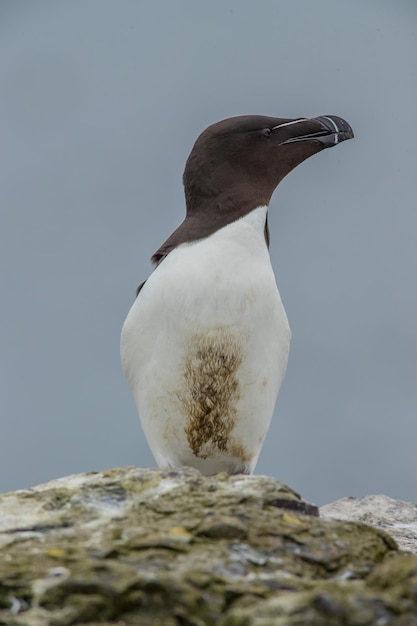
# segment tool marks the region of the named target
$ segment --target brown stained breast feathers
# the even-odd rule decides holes
[[[236,445],[231,436],[231,432],[234,428],[237,415],[236,407],[240,392],[239,387],[238,370],[243,360],[241,348],[235,337],[229,330],[218,329],[204,333],[193,335],[184,366],[184,392],[179,396],[187,416],[185,431],[189,445],[194,455],[201,458],[207,458],[209,451],[229,452],[232,456]],[[241,450],[241,456],[245,456],[245,450]]]

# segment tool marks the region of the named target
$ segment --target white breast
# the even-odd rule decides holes
[[[193,465],[208,474],[224,471],[232,473],[253,471],[261,446],[269,425],[278,391],[286,369],[290,338],[289,325],[276,285],[264,237],[264,230],[267,207],[259,207],[246,216],[221,229],[211,236],[193,243],[183,244],[171,252],[149,277],[128,315],[122,330],[121,351],[123,368],[135,399],[145,434],[159,466]]]

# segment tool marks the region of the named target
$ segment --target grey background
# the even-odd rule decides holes
[[[270,206],[271,257],[293,333],[290,365],[256,472],[276,476],[319,504],[347,495],[378,493],[416,501],[417,391],[416,185],[417,7],[415,1],[315,0],[231,1],[1,0],[0,11],[1,395],[0,490],[12,490],[71,473],[123,465],[154,466],[154,461],[147,446],[119,362],[119,333],[137,286],[151,271],[149,257],[183,218],[184,208],[181,176],[185,160],[197,134],[210,123],[229,116],[249,113],[288,117],[336,114],[349,120],[357,138],[304,162],[279,185]]]

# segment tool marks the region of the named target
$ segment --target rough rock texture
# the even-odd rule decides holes
[[[0,496],[0,624],[14,626],[63,626],[71,624],[143,626],[312,626],[317,625],[372,626],[417,626],[417,556],[399,552],[394,541],[382,531],[355,522],[322,520],[289,489],[271,478],[256,476],[204,477],[194,470],[144,470],[128,468],[68,477],[31,489]]]
[[[397,542],[401,549],[417,554],[417,504],[393,499],[383,495],[375,495],[358,498],[347,497],[325,506],[320,509],[320,515],[325,519],[337,519],[359,521],[381,529],[389,533]]]

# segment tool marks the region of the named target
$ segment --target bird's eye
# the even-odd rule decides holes
[[[271,135],[272,131],[270,128],[265,128],[261,131],[263,135],[267,137]]]

